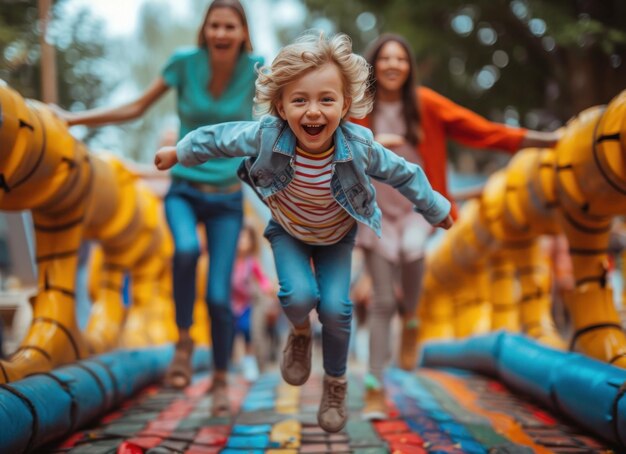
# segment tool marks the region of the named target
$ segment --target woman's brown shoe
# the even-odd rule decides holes
[[[194,345],[192,338],[185,338],[180,340],[176,343],[174,355],[172,361],[168,367],[165,375],[164,382],[165,386],[177,389],[182,389],[186,387],[190,384],[193,372],[191,361]]]
[[[418,348],[418,321],[414,318],[407,318],[403,317],[402,322],[399,357],[399,367],[405,370],[410,371],[414,370],[417,366]]]
[[[363,420],[371,421],[374,420],[383,420],[387,418],[387,410],[385,394],[383,389],[366,389],[364,399],[364,408],[362,409],[361,416]]]
[[[230,403],[228,393],[228,386],[226,380],[219,378],[214,378],[210,391],[212,397],[211,406],[211,415],[215,417],[226,417],[230,416]]]

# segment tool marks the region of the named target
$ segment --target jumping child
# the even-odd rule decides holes
[[[269,207],[272,215],[264,234],[273,249],[280,288],[278,295],[283,309],[292,326],[282,357],[281,372],[284,380],[291,385],[302,385],[308,380],[311,368],[311,330],[308,313],[315,308],[322,326],[322,344],[324,375],[322,397],[317,417],[321,427],[328,432],[338,432],[344,427],[348,416],[345,401],[347,388],[346,371],[352,312],[352,305],[349,298],[351,260],[358,220],[380,235],[381,219],[370,177],[391,185],[411,201],[430,224],[447,229],[452,225],[449,202],[432,188],[421,168],[404,160],[374,141],[370,130],[344,120],[349,117],[361,118],[372,109],[372,97],[367,92],[368,64],[362,57],[353,53],[350,38],[342,33],[331,38],[309,34],[284,47],[269,67],[260,68],[256,84],[255,108],[258,114],[270,113],[258,121],[225,123],[203,127],[188,134],[174,147],[162,147],[155,156],[156,167],[164,171],[178,162],[185,166],[198,165],[212,158],[248,156],[241,165],[239,176],[252,186]]]

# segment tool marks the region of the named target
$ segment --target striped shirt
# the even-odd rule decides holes
[[[335,244],[343,238],[353,226],[355,221],[332,197],[330,185],[332,176],[332,166],[334,154],[334,146],[323,154],[310,154],[296,147],[294,178],[286,188],[268,198],[267,202],[273,217],[290,235],[308,244],[323,245]]]

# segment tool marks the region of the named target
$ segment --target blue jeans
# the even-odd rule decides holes
[[[250,345],[251,341],[251,308],[249,305],[239,316],[235,316],[234,325],[234,335],[241,333],[244,338],[245,346]]]
[[[217,370],[227,370],[232,344],[234,320],[231,305],[231,278],[243,216],[243,197],[241,191],[226,194],[204,193],[184,182],[179,181],[172,184],[165,200],[165,211],[175,246],[173,265],[173,288],[176,311],[176,323],[180,329],[189,329],[192,323],[194,302],[196,295],[196,267],[200,252],[197,230],[197,223],[204,223],[207,248],[210,259],[205,296],[211,321],[211,330],[214,365]]]
[[[322,325],[322,340],[323,366],[326,374],[336,377],[344,375],[346,370],[352,315],[352,304],[349,298],[352,251],[357,229],[356,225],[342,240],[335,244],[327,246],[321,246],[306,244],[291,236],[275,220],[270,220],[264,235],[270,241],[274,255],[280,288],[278,296],[286,316],[293,325],[300,326],[307,321],[310,311],[316,308]]]

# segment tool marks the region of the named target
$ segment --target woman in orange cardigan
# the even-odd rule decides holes
[[[502,150],[512,153],[521,148],[530,147],[552,147],[558,139],[558,133],[538,132],[491,122],[425,87],[416,87],[415,66],[411,49],[406,40],[399,35],[385,34],[371,44],[366,57],[372,68],[370,76],[371,89],[375,91],[375,101],[372,113],[364,119],[352,120],[372,129],[378,142],[410,161],[422,165],[434,189],[449,198],[446,176],[447,154],[446,140],[451,139],[470,147]],[[363,415],[364,419],[382,419],[387,417],[382,377],[386,359],[390,357],[390,334],[391,319],[397,309],[403,317],[399,363],[404,369],[413,369],[416,361],[417,320],[415,316],[424,268],[424,246],[432,228],[400,198],[385,185],[377,184],[376,189],[378,203],[383,213],[383,231],[380,239],[363,229],[359,231],[357,243],[364,250],[367,267],[372,279],[374,293],[369,311],[370,348],[369,371],[365,381],[366,391]]]

